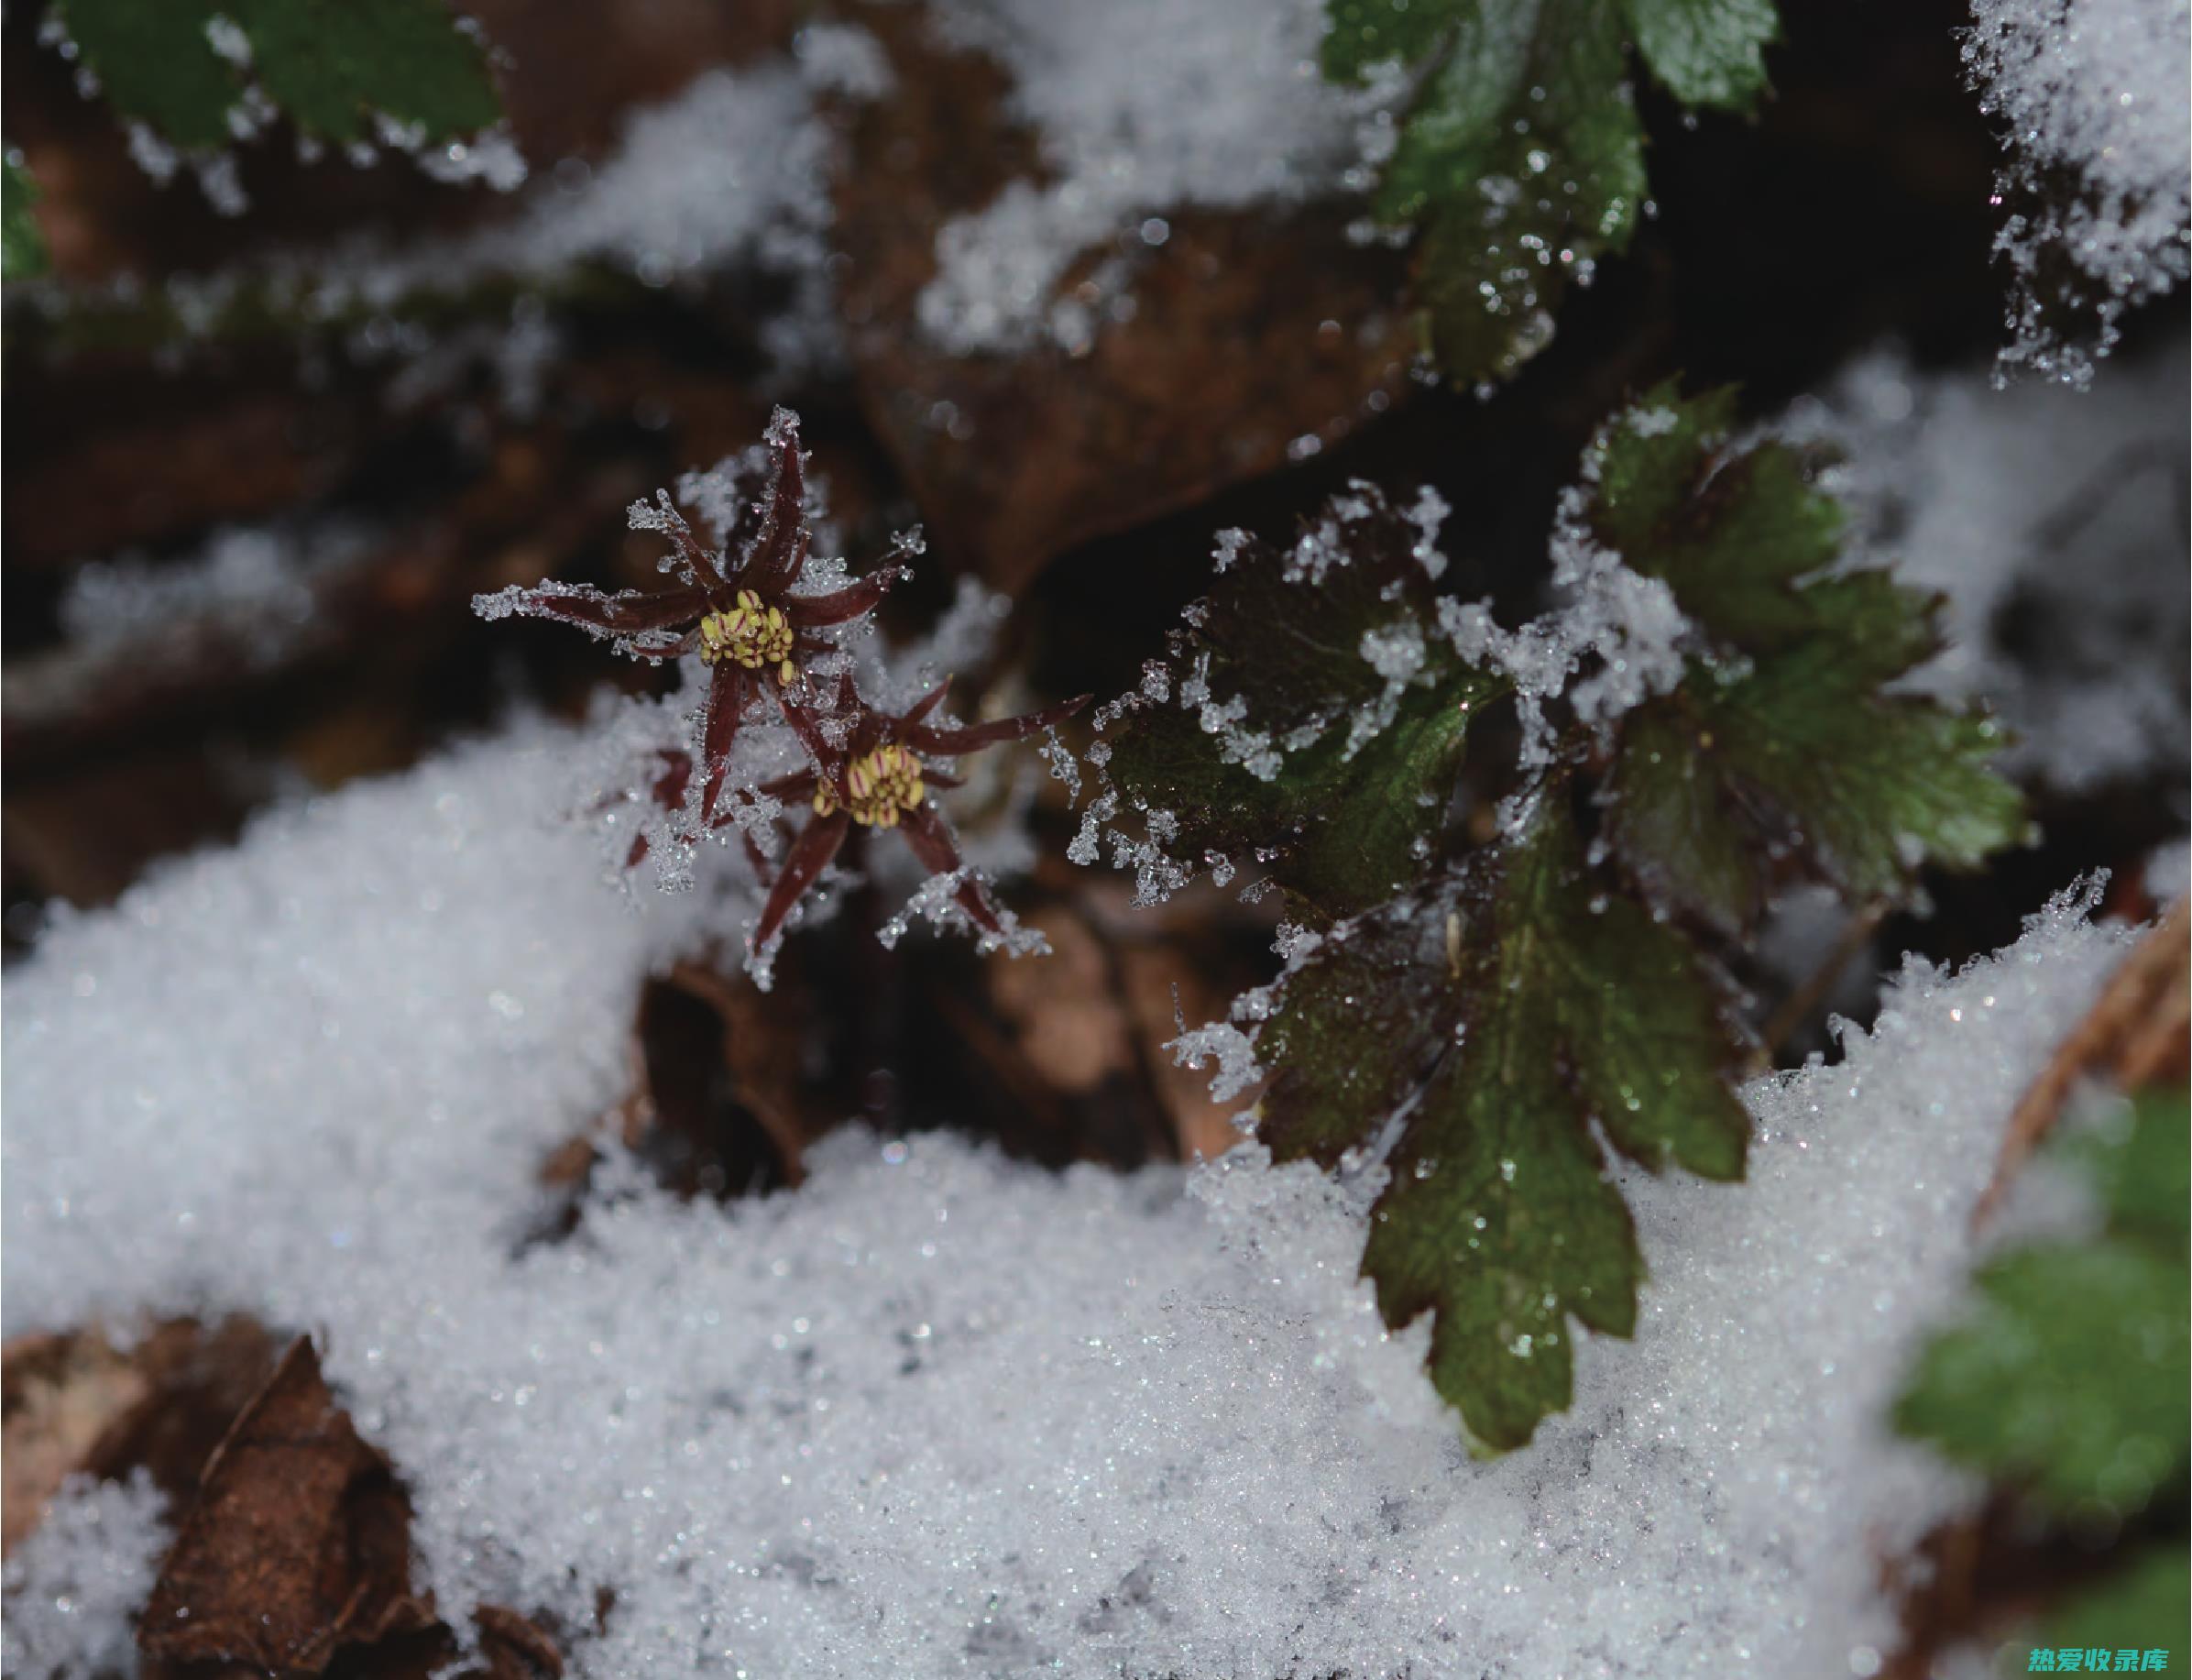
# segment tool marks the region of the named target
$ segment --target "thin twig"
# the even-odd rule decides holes
[[[2126,1092],[2151,1082],[2184,1059],[2192,1027],[2192,943],[2188,943],[2187,901],[2180,898],[2118,967],[2091,1010],[2064,1041],[2025,1093],[2010,1120],[1992,1177],[1974,1210],[1970,1226],[1976,1233],[1997,1211],[2015,1176],[2058,1120],[2074,1088],[2087,1074],[2099,1075]]]
[[[1836,986],[1852,959],[1869,946],[1889,910],[1888,901],[1879,898],[1865,905],[1852,918],[1822,961],[1796,991],[1787,997],[1763,1027],[1759,1047],[1753,1052],[1746,1071],[1751,1077],[1765,1072],[1774,1064],[1784,1046]]]

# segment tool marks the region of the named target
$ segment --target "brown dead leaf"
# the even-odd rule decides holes
[[[849,267],[841,295],[862,406],[937,532],[1001,587],[1016,590],[1065,547],[1202,499],[1223,486],[1277,468],[1300,449],[1328,445],[1406,392],[1413,338],[1400,299],[1406,265],[1396,252],[1350,244],[1343,207],[1315,207],[1287,213],[1179,211],[1161,247],[1090,253],[1060,283],[1069,295],[1110,256],[1132,264],[1132,319],[1105,321],[1083,357],[1048,342],[1017,354],[957,357],[926,342],[915,302],[936,270],[936,232],[949,218],[982,208],[1008,181],[1039,174],[1035,139],[1004,113],[1005,75],[985,58],[940,47],[919,7],[868,5],[858,16],[885,45],[897,76],[894,94],[850,115],[850,159],[836,197]]]
[[[408,1505],[383,1456],[361,1439],[323,1379],[310,1339],[292,1343],[270,1378],[239,1415],[206,1466],[197,1497],[180,1522],[176,1540],[139,1623],[139,1646],[158,1661],[242,1663],[276,1673],[320,1675],[340,1647],[426,1629],[434,1620],[430,1608],[411,1593],[409,1580]]]
[[[46,1502],[71,1473],[116,1478],[141,1466],[179,1506],[195,1491],[203,1466],[241,1409],[265,1382],[274,1365],[274,1342],[256,1321],[235,1315],[209,1328],[189,1320],[160,1323],[126,1352],[116,1350],[98,1329],[21,1337],[0,1349],[0,1466],[5,1472],[5,1546],[9,1549],[40,1520]]]
[[[1016,1039],[1029,1064],[1058,1093],[1085,1096],[1108,1078],[1133,1072],[1134,1054],[1127,1016],[1105,949],[1087,921],[1065,905],[1047,905],[1028,914],[1025,922],[1048,939],[1052,953],[1041,962],[997,962],[985,965],[991,1002]]]
[[[1167,1048],[1182,1016],[1192,1025],[1224,1015],[1227,997],[1213,980],[1211,950],[1196,950],[1184,933],[1105,918],[1084,882],[1072,899],[1043,903],[1023,917],[1049,939],[1053,953],[1041,962],[990,963],[983,969],[994,1026],[964,1008],[946,1011],[949,1021],[1003,1085],[1023,1093],[1039,1114],[1058,1111],[1050,1125],[1101,1158],[1134,1163],[1150,1157],[1192,1159],[1221,1153],[1239,1140],[1228,1119],[1243,1104],[1211,1101],[1207,1074],[1178,1067]]]
[[[2188,942],[2187,901],[2180,900],[2121,962],[2086,1017],[2063,1042],[2011,1115],[1992,1178],[1972,1213],[1972,1228],[1982,1226],[1999,1207],[2015,1176],[2060,1116],[2072,1092],[2087,1078],[2099,1079],[2127,1093],[2166,1078],[2183,1080],[2187,1063],[2187,1038],[2192,1036],[2192,942]]]
[[[111,1424],[140,1404],[150,1390],[147,1378],[127,1356],[112,1349],[103,1337],[42,1334],[11,1340],[0,1351],[0,1549],[9,1550],[41,1520],[44,1506],[70,1475],[83,1468],[96,1442]]]

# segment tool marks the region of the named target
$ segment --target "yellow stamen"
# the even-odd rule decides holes
[[[773,664],[777,665],[780,681],[789,687],[796,675],[792,654],[795,632],[778,607],[764,608],[754,591],[743,589],[737,593],[735,607],[729,612],[709,612],[699,624],[701,642],[699,652],[704,662],[711,664],[727,657],[745,668],[758,670]]]
[[[897,827],[903,813],[919,807],[925,796],[921,763],[909,750],[895,744],[884,744],[855,761],[845,770],[843,803],[854,820],[865,826],[885,828]],[[840,798],[837,790],[825,782],[816,794],[817,814],[827,817],[837,808]]]

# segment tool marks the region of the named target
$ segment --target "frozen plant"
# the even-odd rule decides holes
[[[1780,38],[1775,0],[1328,0],[1321,63],[1327,80],[1358,86],[1405,85],[1397,134],[1386,134],[1370,211],[1376,223],[1415,236],[1418,296],[1441,369],[1455,382],[1485,388],[1512,375],[1551,340],[1554,312],[1568,284],[1589,285],[1601,257],[1621,254],[1650,208],[1644,125],[1637,107],[1628,48],[1649,78],[1688,110],[1750,111],[1768,86],[1763,49]]]
[[[1352,485],[1288,548],[1222,538],[1219,581],[1137,689],[1099,712],[1102,777],[1073,855],[1091,862],[1105,838],[1153,898],[1206,870],[1288,895],[1280,979],[1235,1001],[1232,1022],[1181,1037],[1182,1060],[1218,1058],[1222,1095],[1269,1080],[1252,1115],[1275,1157],[1312,1159],[1380,1184],[1363,1262],[1394,1329],[1432,1312],[1431,1374],[1480,1446],[1512,1448],[1570,1399],[1574,1322],[1606,1334],[1632,1332],[1641,1264],[1628,1204],[1608,1176],[1607,1150],[1654,1172],[1672,1163],[1710,1180],[1741,1178],[1751,1133],[1731,1081],[1746,1052],[1715,948],[1751,936],[1773,896],[1806,875],[1859,904],[1906,897],[1921,863],[1968,868],[2023,831],[2018,794],[1986,768],[1999,733],[1990,722],[1899,686],[1939,644],[1938,603],[1876,570],[1840,566],[1841,513],[1792,447],[1737,438],[1731,391],[1684,400],[1670,383],[1609,422],[1591,445],[1552,535],[1553,609],[1513,631],[1464,594],[1435,541],[1441,503],[1398,511],[1372,485]],[[1485,711],[1514,706],[1521,733],[1513,774],[1462,785],[1463,750]],[[1503,793],[1474,842],[1456,806]]]
[[[493,56],[478,27],[431,0],[363,0],[334,7],[268,0],[227,7],[219,0],[173,0],[150,7],[129,0],[54,0],[40,21],[39,38],[74,64],[80,92],[104,94],[128,133],[131,157],[156,181],[166,183],[187,161],[216,212],[236,215],[247,208],[232,145],[253,139],[286,116],[295,130],[300,158],[317,159],[332,146],[361,167],[374,162],[381,147],[410,154],[428,175],[441,181],[481,180],[505,192],[522,182],[528,170],[505,126],[491,68]]]
[[[862,692],[853,640],[906,567],[894,561],[851,580],[839,562],[814,556],[813,512],[797,415],[779,407],[756,451],[728,474],[689,477],[683,488],[717,527],[718,541],[705,544],[665,490],[629,510],[631,529],[662,533],[673,546],[661,566],[676,580],[663,590],[615,592],[551,579],[475,598],[482,618],[538,617],[575,625],[630,656],[653,663],[691,656],[707,671],[705,694],[684,750],[665,750],[645,796],[675,818],[681,846],[735,826],[757,871],[770,878],[768,896],[749,940],[754,972],[762,979],[791,913],[837,856],[853,828],[896,830],[988,948],[1036,949],[992,900],[926,790],[959,784],[944,760],[1047,730],[1087,704],[1088,695],[1028,715],[962,726],[932,719],[947,692],[941,681],[903,714],[881,712]],[[733,775],[740,730],[764,708],[783,719],[807,763],[785,774]],[[789,798],[808,802],[812,812],[778,865],[762,843]],[[918,535],[903,534],[894,546],[900,557],[921,553]],[[626,859],[636,866],[652,845],[641,832]],[[750,473],[762,481],[759,497],[741,495],[738,485]]]

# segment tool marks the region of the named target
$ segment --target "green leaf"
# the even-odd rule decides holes
[[[368,138],[367,114],[377,111],[423,128],[429,140],[444,140],[491,126],[501,113],[479,40],[457,29],[444,0],[225,0],[251,41],[257,71],[266,90],[307,132],[341,143]]]
[[[1497,690],[1493,680],[1466,667],[1432,631],[1432,577],[1419,555],[1427,542],[1423,524],[1361,488],[1333,501],[1290,550],[1242,541],[1151,686],[1133,700],[1112,739],[1107,777],[1140,810],[1160,813],[1166,850],[1191,869],[1211,854],[1256,863],[1329,916],[1376,903],[1416,880],[1446,812],[1472,711]]]
[[[1745,109],[1766,84],[1760,51],[1778,30],[1772,0],[1329,0],[1324,72],[1334,80],[1361,82],[1378,66],[1397,60],[1424,77],[1381,182],[1375,211],[1387,222],[1414,225],[1420,236],[1419,278],[1431,344],[1449,378],[1464,384],[1511,375],[1551,336],[1553,311],[1570,280],[1587,279],[1599,258],[1625,250],[1649,193],[1642,132],[1628,76],[1626,38],[1633,33],[1646,63],[1676,97],[1691,104]]]
[[[169,143],[192,151],[218,148],[235,138],[230,124],[250,78],[310,136],[341,144],[370,138],[369,116],[377,111],[422,128],[430,142],[470,134],[497,121],[500,110],[480,40],[459,27],[444,0],[56,0],[55,13],[119,115],[146,124]],[[220,18],[236,27],[249,49],[249,65],[238,65],[215,49],[209,29]]]
[[[1937,600],[1901,587],[1883,571],[1835,571],[1841,517],[1792,451],[1780,443],[1732,444],[1733,392],[1683,401],[1670,384],[1654,391],[1600,434],[1584,476],[1595,488],[1584,515],[1592,533],[1638,571],[1663,579],[1709,645],[1681,687],[1628,718],[1608,785],[1608,833],[1626,866],[1660,901],[1731,932],[1748,932],[1764,909],[1780,858],[1795,858],[1856,899],[1901,895],[1921,862],[1967,869],[2020,837],[2026,824],[2020,796],[1986,766],[2003,742],[1990,721],[1883,687],[1938,650]]]
[[[1744,111],[1768,87],[1761,49],[1779,39],[1778,16],[1772,0],[1626,0],[1625,10],[1635,43],[1658,81],[1684,104]]]
[[[2143,1671],[2181,1676],[2187,1673],[2187,1624],[2192,1620],[2192,1552],[2181,1542],[2143,1546],[2128,1561],[2077,1592],[2049,1613],[2034,1643],[2057,1648],[2126,1650],[2167,1652],[2167,1667]],[[2022,1664],[2014,1672],[2028,1672]]]
[[[2061,1510],[2097,1507],[2128,1515],[2140,1509],[2186,1465],[2185,1399],[2192,1376],[2187,1351],[2187,1296],[2184,1263],[2134,1245],[2105,1240],[2088,1245],[2049,1245],[2018,1251],[1987,1266],[1975,1279],[1980,1301],[1968,1322],[1931,1343],[1894,1414],[1900,1430],[1933,1441],[1951,1458],[2029,1488],[2039,1500]]]
[[[1630,1333],[1642,1264],[1626,1207],[1608,1180],[1593,1124],[1619,1152],[1656,1171],[1671,1161],[1714,1179],[1740,1177],[1749,1124],[1726,1077],[1738,1054],[1710,978],[1685,940],[1590,872],[1568,810],[1569,788],[1559,783],[1540,792],[1521,835],[1476,855],[1464,869],[1333,930],[1290,979],[1257,1051],[1282,1070],[1264,1097],[1261,1134],[1278,1157],[1331,1159],[1370,1139],[1402,1097],[1429,1073],[1390,1158],[1391,1183],[1375,1206],[1364,1264],[1392,1326],[1434,1312],[1431,1376],[1480,1444],[1502,1451],[1526,1443],[1540,1418],[1571,1400],[1570,1317],[1609,1334]]]
[[[230,143],[229,113],[241,98],[242,85],[236,68],[214,49],[206,27],[219,13],[213,0],[55,0],[52,12],[78,49],[80,62],[96,76],[107,100],[120,117],[146,124],[168,143],[188,149],[214,149]]]
[[[2122,1123],[2073,1140],[2067,1147],[2081,1158],[2092,1173],[2112,1232],[2153,1245],[2158,1252],[2183,1253],[2192,1245],[2192,1148],[2187,1146],[2187,1097],[2183,1087],[2154,1086],[2140,1092],[2132,1100]]]
[[[2182,1092],[2143,1100],[2125,1132],[2083,1147],[2110,1209],[2107,1231],[2086,1241],[2056,1241],[2011,1251],[1985,1265],[1975,1278],[1977,1299],[1963,1323],[1934,1338],[1895,1408],[1896,1425],[1961,1463],[2026,1489],[2036,1501],[2059,1513],[2132,1517],[2165,1488],[2181,1486],[2192,1458],[2185,1397],[2192,1383],[2191,1304],[2184,1209],[2187,1173],[2187,1108]]]
[[[1422,234],[1419,276],[1433,350],[1450,379],[1469,383],[1512,374],[1551,337],[1553,313],[1568,282],[1603,254],[1625,249],[1648,192],[1642,132],[1625,76],[1621,27],[1615,0],[1533,0],[1525,5],[1489,0],[1462,8],[1450,48],[1402,130],[1375,201],[1375,214],[1388,222],[1417,224]]]
[[[0,278],[9,281],[34,277],[46,271],[49,259],[44,238],[31,208],[39,192],[35,181],[20,162],[11,156],[5,160],[4,174],[0,174]]]
[[[1393,1325],[1433,1313],[1431,1374],[1482,1447],[1512,1448],[1571,1395],[1570,1321],[1617,1334],[1632,1325],[1642,1262],[1603,1150],[1717,1179],[1740,1178],[1749,1124],[1732,1086],[1738,1048],[1721,1013],[1718,981],[1672,906],[1739,930],[1753,923],[1792,859],[1866,898],[1902,889],[1917,860],[1971,863],[2022,826],[2015,793],[1984,769],[1992,727],[1884,686],[1935,647],[1934,604],[1875,572],[1839,570],[1840,516],[1788,448],[1732,444],[1733,392],[1686,401],[1669,385],[1606,430],[1563,515],[1558,553],[1603,586],[1620,558],[1666,588],[1608,587],[1517,632],[1485,633],[1482,612],[1448,595],[1424,515],[1399,515],[1358,485],[1283,552],[1228,538],[1215,591],[1106,727],[1101,822],[1131,800],[1157,845],[1122,844],[1162,891],[1213,853],[1256,862],[1293,893],[1299,923],[1280,983],[1234,1006],[1268,1082],[1258,1130],[1277,1157],[1338,1164],[1397,1135],[1363,1261]],[[1481,656],[1523,674],[1538,704],[1551,691],[1537,672],[1618,657],[1633,633],[1667,691],[1622,715],[1549,719],[1527,763],[1539,781],[1502,804],[1497,833],[1455,864],[1446,817],[1460,770],[1464,722],[1508,689],[1468,661]]]

